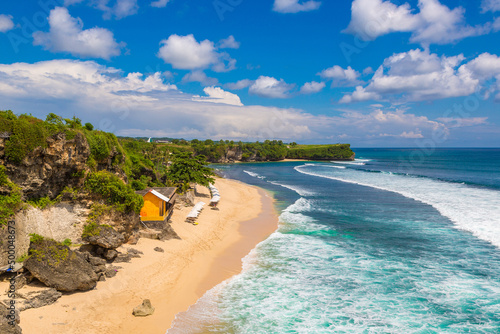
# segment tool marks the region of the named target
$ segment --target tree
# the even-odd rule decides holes
[[[89,131],[93,131],[94,127],[91,123],[85,123],[84,127]]]
[[[187,191],[190,187],[190,183],[194,183],[206,186],[214,182],[214,178],[215,174],[211,168],[207,167],[206,156],[200,155],[193,157],[187,152],[180,152],[175,155],[172,161],[172,165],[169,167],[167,176],[170,181],[178,187],[183,192]]]

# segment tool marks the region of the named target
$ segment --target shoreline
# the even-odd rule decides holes
[[[114,278],[99,283],[94,290],[63,295],[56,303],[41,308],[25,310],[21,314],[21,326],[25,334],[63,333],[82,334],[98,333],[103,334],[133,333],[164,334],[171,326],[177,314],[185,311],[214,286],[241,272],[242,268],[242,259],[258,244],[275,231],[278,225],[278,216],[274,209],[272,197],[263,189],[233,180],[217,178],[215,184],[222,196],[218,211],[205,207],[198,220],[199,225],[185,223],[184,218],[192,207],[185,207],[175,211],[172,220],[172,226],[182,240],[161,241],[141,238],[137,245],[125,245],[121,248],[133,248],[143,252],[143,256],[128,263],[115,264],[122,267]],[[150,299],[155,311],[153,315],[144,318],[132,316],[132,309],[140,304],[143,299]],[[208,188],[198,187],[201,194],[195,201],[209,202]],[[156,246],[164,249],[163,253],[153,251]]]

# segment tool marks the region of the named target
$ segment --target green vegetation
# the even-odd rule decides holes
[[[171,182],[178,187],[181,192],[184,192],[189,189],[190,183],[194,183],[206,186],[214,182],[214,178],[215,174],[211,168],[207,167],[207,163],[204,156],[197,156],[192,158],[190,153],[179,153],[173,158],[172,165],[170,166],[168,175]]]
[[[29,257],[28,253],[26,253],[20,256],[20,257],[16,259],[16,262],[19,263],[26,261]]]
[[[22,193],[20,188],[16,185],[10,181],[6,174],[6,169],[4,165],[0,165],[0,187],[3,187],[7,193],[0,196],[0,225],[5,225],[14,215],[16,211],[20,206],[22,202]]]
[[[190,142],[195,155],[202,155],[206,157],[209,162],[218,162],[221,158],[225,156],[228,150],[235,150],[241,152],[243,161],[247,161],[252,158],[261,161],[277,161],[285,158],[287,151],[286,145],[282,141],[272,140],[267,140],[263,142],[247,143],[221,140],[217,142],[210,140],[200,141],[195,139]]]
[[[353,156],[354,152],[350,148],[350,144],[338,144],[334,145],[296,145],[290,148],[287,153],[286,158],[295,159],[322,160],[348,160]]]
[[[98,196],[108,204],[113,206],[120,211],[125,212],[129,212],[133,211],[139,213],[144,203],[142,196],[138,195],[130,185],[126,184],[117,176],[107,171],[98,171],[100,172],[91,173],[88,177],[85,183],[85,188],[93,194]]]
[[[36,207],[43,210],[44,209],[51,206],[55,205],[58,201],[56,200],[51,200],[49,196],[47,196],[34,200],[30,200],[26,201],[26,202],[34,207]]]
[[[30,242],[33,243],[38,243],[44,240],[44,237],[40,235],[33,233],[28,235],[30,236]]]
[[[61,243],[64,245],[69,247],[73,244],[72,243],[71,239],[67,238]]]

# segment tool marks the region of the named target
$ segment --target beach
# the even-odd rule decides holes
[[[262,189],[231,180],[218,178],[215,183],[221,194],[221,201],[216,211],[206,206],[199,217],[197,226],[183,221],[192,207],[184,207],[175,211],[172,217],[172,226],[182,240],[162,241],[141,238],[136,245],[122,245],[122,250],[133,248],[144,253],[141,258],[133,258],[131,262],[116,264],[122,267],[114,278],[98,283],[94,290],[64,295],[54,304],[40,308],[26,310],[21,313],[21,326],[25,334],[61,333],[84,334],[98,333],[103,334],[133,333],[164,334],[171,324],[177,313],[185,311],[201,297],[208,290],[241,271],[241,259],[277,228],[278,219],[272,204],[272,198]],[[150,299],[155,311],[153,315],[146,317],[133,317],[132,312],[133,308],[141,304],[144,299]],[[208,189],[198,186],[199,195],[195,201],[209,202]],[[155,252],[154,247],[161,247],[165,252]]]

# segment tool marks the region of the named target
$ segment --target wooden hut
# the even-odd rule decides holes
[[[140,215],[141,221],[145,222],[158,221],[164,221],[169,219],[172,214],[176,198],[176,187],[156,187],[152,188],[148,188],[144,190],[135,192],[143,196],[144,202],[143,208],[141,210]]]

